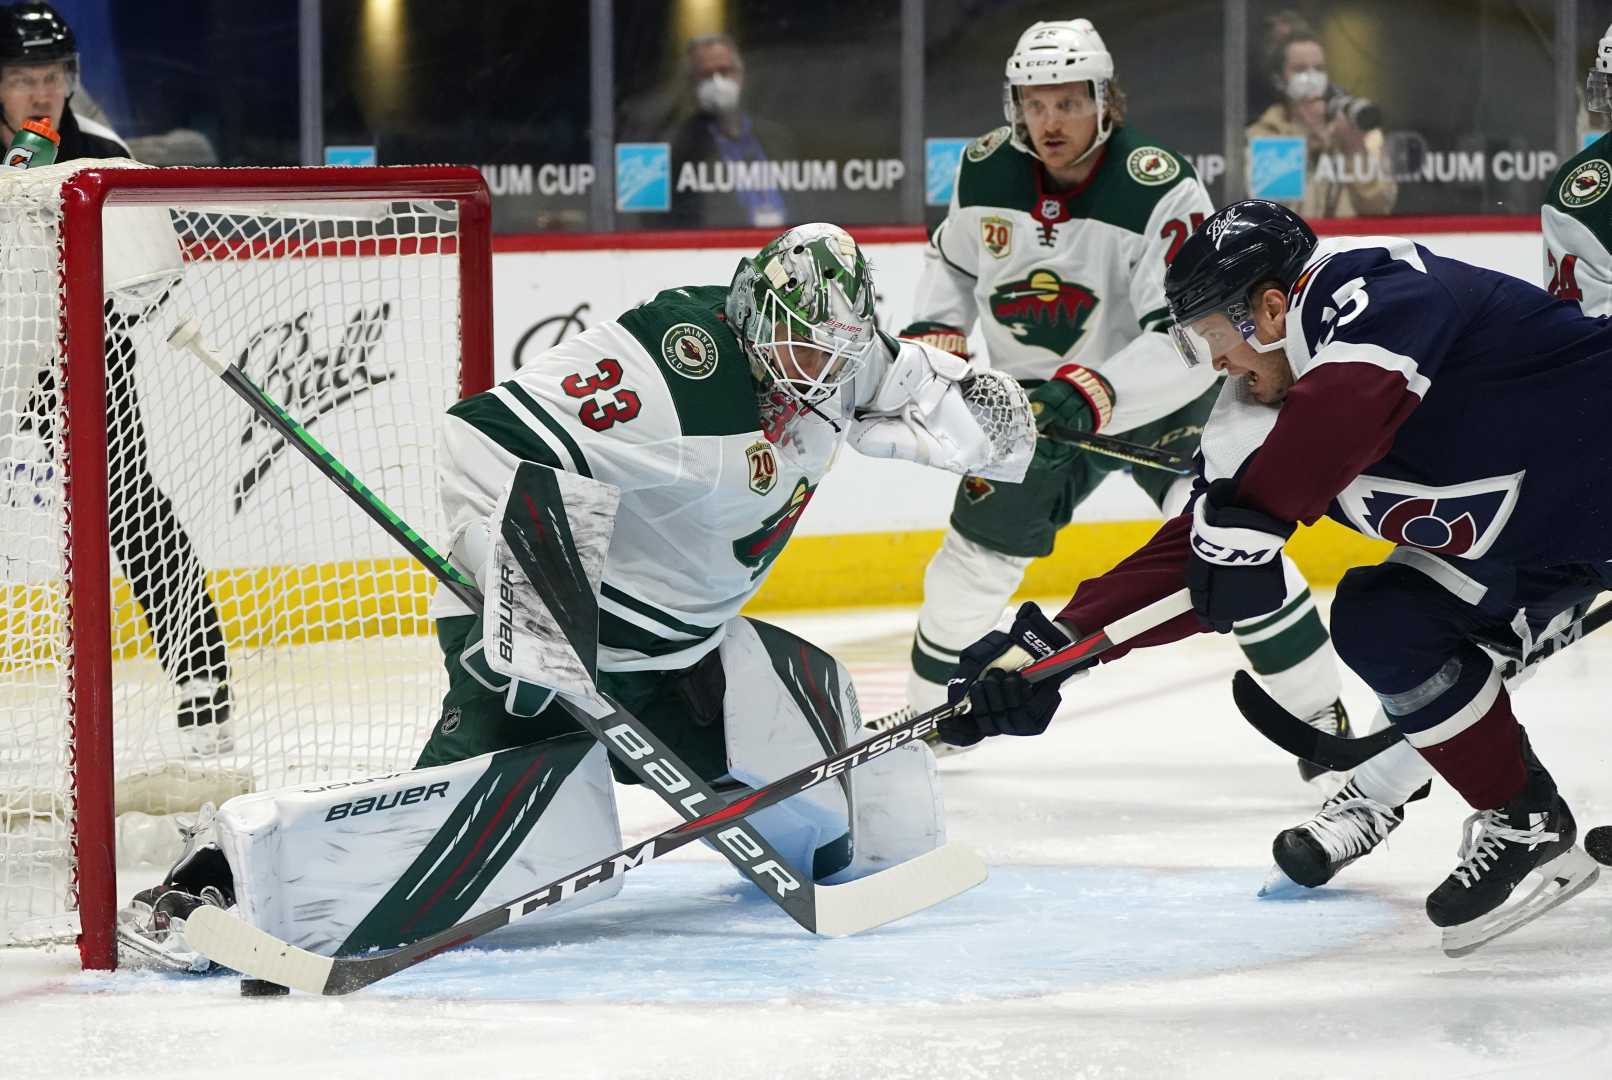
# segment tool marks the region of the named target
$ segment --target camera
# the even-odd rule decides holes
[[[1362,131],[1368,131],[1380,128],[1382,124],[1382,109],[1375,103],[1365,98],[1353,95],[1338,87],[1332,87],[1327,100],[1328,117],[1346,116],[1353,125]]]

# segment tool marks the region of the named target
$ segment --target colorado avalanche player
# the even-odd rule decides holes
[[[1612,399],[1612,326],[1520,280],[1439,256],[1420,245],[1390,236],[1318,240],[1303,219],[1272,203],[1248,200],[1225,207],[1184,243],[1165,280],[1175,343],[1189,365],[1211,364],[1229,375],[1201,440],[1201,481],[1191,506],[1113,570],[1080,586],[1053,626],[1033,612],[965,650],[953,696],[966,689],[975,707],[942,731],[948,742],[1043,731],[1058,702],[1058,690],[1006,670],[1016,660],[1096,629],[1186,586],[1195,609],[1104,654],[1104,660],[1260,615],[1279,606],[1284,591],[1279,552],[1297,524],[1325,516],[1398,546],[1382,564],[1350,570],[1339,584],[1331,615],[1337,653],[1369,684],[1408,743],[1472,805],[1457,868],[1427,898],[1427,911],[1452,954],[1466,951],[1541,914],[1594,882],[1598,868],[1576,844],[1575,820],[1515,716],[1496,664],[1475,639],[1520,639],[1522,652],[1610,581],[1612,509],[1604,494],[1612,444],[1594,434]],[[1513,891],[1533,871],[1543,882],[1525,898],[1508,904]]]

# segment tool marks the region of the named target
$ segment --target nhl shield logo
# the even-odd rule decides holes
[[[765,441],[758,441],[747,448],[746,453],[748,472],[748,483],[751,490],[759,495],[765,495],[772,490],[776,483],[778,471],[777,460],[771,444]]]
[[[981,218],[981,242],[985,249],[995,258],[1004,258],[1010,253],[1012,244],[1012,224],[1008,219],[993,215]]]
[[[695,324],[683,322],[675,324],[666,331],[661,342],[662,358],[668,367],[683,377],[696,380],[707,378],[715,371],[718,359],[718,349],[714,338],[703,328]]]
[[[1044,198],[1040,204],[1038,217],[1046,222],[1055,222],[1061,219],[1063,215],[1063,205],[1061,201],[1055,198]]]
[[[1559,198],[1564,206],[1575,209],[1590,205],[1603,197],[1612,185],[1612,168],[1606,160],[1594,159],[1583,163],[1572,170],[1564,179],[1559,191]]]

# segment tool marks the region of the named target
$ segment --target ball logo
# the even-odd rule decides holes
[[[1600,158],[1581,163],[1565,177],[1559,191],[1559,199],[1564,206],[1575,209],[1590,205],[1603,197],[1612,185],[1612,166]]]
[[[718,358],[718,349],[715,339],[703,328],[693,323],[677,323],[666,331],[661,342],[662,358],[668,367],[683,377],[696,380],[707,378],[716,370]]]
[[[1181,174],[1180,162],[1172,155],[1158,147],[1144,146],[1134,150],[1127,156],[1127,169],[1133,179],[1144,185],[1155,186],[1170,182]]]

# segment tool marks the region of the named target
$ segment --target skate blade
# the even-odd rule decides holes
[[[1300,897],[1312,891],[1289,877],[1279,866],[1273,865],[1267,874],[1256,895],[1260,899],[1288,899]]]
[[[212,962],[198,953],[190,952],[170,952],[132,930],[120,925],[115,930],[120,966],[151,969],[184,974],[204,974],[212,968]]]
[[[1592,885],[1598,879],[1600,866],[1576,845],[1533,872],[1543,878],[1527,897],[1467,924],[1444,929],[1442,945],[1444,953],[1451,957],[1461,957],[1469,954],[1491,941],[1523,926]]]

